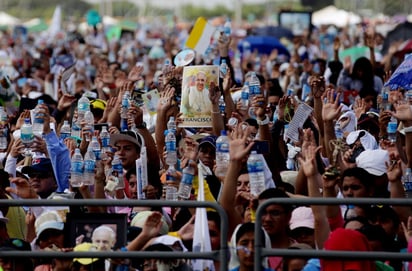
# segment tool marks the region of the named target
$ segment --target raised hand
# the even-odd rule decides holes
[[[63,94],[59,100],[57,107],[58,110],[60,111],[64,111],[68,109],[73,103],[76,99],[77,98],[72,95],[68,94]]]
[[[303,133],[304,143],[303,141],[301,155],[298,159],[300,166],[303,170],[304,173],[307,178],[311,177],[319,173],[318,170],[316,160],[316,156],[317,152],[321,149],[321,146],[316,146],[313,142],[312,137],[313,139],[313,132],[309,129],[305,129]]]
[[[354,100],[356,101],[355,102],[353,107],[355,114],[356,118],[359,119],[362,114],[366,113],[366,104],[364,98],[358,98]]]
[[[209,98],[213,105],[214,104],[218,104],[219,100],[221,96],[221,92],[219,87],[213,82],[211,82],[209,90]]]
[[[399,158],[392,163],[385,162],[387,169],[387,173],[388,181],[391,183],[399,181],[401,181],[402,173],[402,168],[401,161]]]
[[[394,104],[395,110],[395,112],[392,112],[392,115],[399,120],[404,121],[412,121],[412,110],[410,105],[408,104],[410,103],[396,103],[398,104]]]
[[[166,111],[172,107],[173,103],[173,99],[175,92],[175,88],[170,86],[171,85],[166,85],[164,89],[165,90],[160,93],[160,97],[159,102],[157,106],[157,111],[165,112]]]
[[[339,105],[339,101],[340,93],[337,94],[335,99],[334,97],[335,91],[333,90],[328,90],[324,96],[323,97],[322,118],[325,121],[332,121],[336,119],[339,115],[341,111],[343,105]]]
[[[135,82],[141,79],[144,68],[144,67],[140,65],[138,66],[134,66],[131,70],[128,75],[128,80]]]
[[[237,161],[239,162],[245,159],[250,152],[252,148],[254,143],[248,141],[249,136],[250,132],[248,128],[244,130],[242,126],[238,125],[237,127],[233,129],[232,133],[228,135],[230,141],[229,146],[229,152],[230,160],[233,161]]]

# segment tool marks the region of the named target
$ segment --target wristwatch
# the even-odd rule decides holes
[[[260,125],[265,125],[269,124],[269,119],[267,115],[264,116],[266,117],[262,120],[256,119],[259,126]]]

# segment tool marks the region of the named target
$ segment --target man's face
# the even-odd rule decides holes
[[[136,175],[132,174],[131,173],[129,181],[129,185],[131,197],[133,199],[137,199],[137,179]]]
[[[198,155],[199,159],[203,164],[211,169],[213,169],[214,165],[214,162],[216,154],[215,148],[208,144],[201,145],[203,146],[200,147]]]
[[[116,147],[117,149],[116,153],[121,161],[124,169],[127,170],[134,166],[136,160],[140,157],[140,153],[138,152],[137,151],[136,145],[129,141],[123,140],[121,140],[116,143]]]
[[[211,246],[212,250],[219,250],[220,248],[220,230],[219,225],[218,225],[213,221],[208,221],[209,233],[211,242]]]
[[[99,251],[109,251],[114,245],[115,244],[115,240],[112,238],[111,233],[104,229],[100,229],[102,230],[95,231],[93,234],[92,239],[92,243],[96,245]]]
[[[196,84],[197,90],[202,91],[204,89],[206,81],[206,76],[204,75],[205,74],[199,73],[196,78]]]
[[[362,184],[358,178],[351,176],[347,176],[343,178],[342,187],[342,191],[345,198],[348,197],[360,198],[363,197],[369,197],[370,195],[366,187]]]
[[[52,172],[33,172],[29,174],[29,182],[31,186],[38,195],[43,198],[48,196],[57,189],[57,185],[53,176]]]
[[[289,221],[291,216],[290,212],[286,212],[282,206],[273,204],[266,207],[266,209],[262,215],[262,225],[270,237],[275,236],[280,234],[284,234],[289,227]],[[260,204],[265,200],[260,200],[259,203]]]
[[[237,246],[239,247],[243,247],[246,249],[238,249],[237,252],[239,260],[241,266],[251,268],[253,269],[254,263],[254,241],[255,239],[254,232],[247,232],[241,236],[237,242]]]

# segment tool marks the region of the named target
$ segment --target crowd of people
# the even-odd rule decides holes
[[[96,206],[66,207],[34,206],[0,206],[0,251],[160,251],[193,251],[195,210],[191,208],[116,206],[116,202],[126,199],[140,200],[165,200],[170,187],[179,187],[185,168],[192,167],[196,171],[189,199],[196,200],[199,189],[198,164],[204,165],[204,199],[221,204],[228,217],[230,259],[229,263],[213,262],[216,271],[223,263],[231,270],[254,270],[255,220],[261,218],[262,226],[260,237],[266,248],[398,252],[412,251],[412,219],[410,206],[362,205],[328,205],[294,206],[286,204],[270,204],[265,208],[261,217],[254,217],[258,206],[267,199],[300,197],[321,198],[405,198],[410,189],[412,160],[412,99],[409,89],[385,89],[384,84],[396,67],[396,43],[384,54],[380,53],[383,37],[370,29],[359,36],[350,36],[345,28],[336,32],[326,47],[318,36],[332,35],[326,27],[294,37],[289,56],[282,55],[275,49],[267,56],[257,51],[240,53],[236,36],[228,37],[222,32],[213,42],[213,49],[207,57],[198,56],[187,65],[220,65],[224,59],[229,68],[217,85],[211,84],[199,73],[196,80],[202,85],[197,100],[211,108],[212,127],[180,127],[183,66],[164,65],[166,58],[170,64],[180,50],[184,34],[176,29],[167,31],[154,42],[149,30],[138,30],[135,35],[125,35],[119,40],[107,41],[99,26],[82,35],[75,30],[49,39],[17,36],[3,30],[0,51],[1,59],[8,59],[3,63],[0,93],[8,118],[1,118],[1,135],[8,140],[1,151],[0,199],[106,199],[113,202],[113,207]],[[193,270],[189,259],[132,259],[78,258],[28,259],[4,258],[0,254],[0,267],[7,270]],[[271,256],[262,259],[262,270],[288,271],[305,270],[412,270],[406,261],[381,258],[373,260],[325,259]],[[125,214],[127,224],[122,228],[109,222],[99,224],[91,219],[74,233],[67,232],[67,213]],[[255,180],[249,177],[247,160],[254,146],[263,141],[269,148],[258,155],[264,167],[265,190],[257,195],[252,194],[250,187]],[[78,177],[74,159],[79,152],[84,157],[91,148],[94,136],[103,148],[97,157],[94,170],[86,185],[75,183],[73,179]],[[227,132],[229,144],[226,175],[216,174],[216,141],[223,130]],[[165,132],[171,116],[175,122],[177,161],[175,165],[167,164]],[[220,217],[217,212],[208,209],[207,218],[212,251],[220,249]],[[339,59],[339,51],[357,44],[365,44],[371,52],[369,57]],[[259,77],[260,93],[255,93],[245,106],[241,92],[253,72]],[[156,88],[160,96],[154,117],[141,101],[141,95]],[[300,116],[294,115],[306,104],[313,110],[303,121],[294,137],[287,131]],[[29,145],[25,137],[27,124],[41,118],[42,130]],[[142,186],[136,162],[144,154],[147,171],[147,185]],[[90,127],[78,101],[86,96],[95,124]],[[123,99],[127,92],[132,94],[125,119]],[[71,127],[71,136],[64,136],[62,127],[67,121]],[[120,160],[122,170],[114,175],[113,160]],[[127,232],[127,240],[119,245],[117,241],[118,235]],[[108,143],[103,136],[105,129],[111,135]],[[76,126],[81,134],[74,132]]]

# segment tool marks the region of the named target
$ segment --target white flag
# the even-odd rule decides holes
[[[208,225],[207,214],[206,208],[197,208],[196,211],[194,230],[193,247],[193,252],[212,252]],[[213,260],[207,259],[192,259],[192,265],[193,271],[207,271],[205,270],[213,271],[215,270]],[[199,161],[198,168],[198,183],[199,181],[197,201],[204,201],[204,180],[203,171],[205,166]]]

